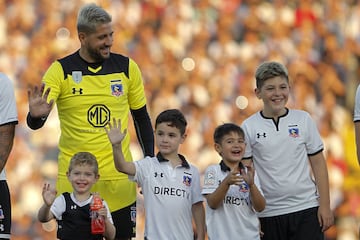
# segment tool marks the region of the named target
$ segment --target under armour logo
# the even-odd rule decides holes
[[[160,176],[161,178],[164,177],[164,173],[160,172],[162,173],[155,172],[154,175],[154,177],[156,177]]]
[[[76,205],[72,205],[71,204],[70,209],[76,209],[78,207]]]
[[[0,224],[0,231],[3,232],[4,230],[4,225],[2,224]]]
[[[78,94],[83,94],[83,89],[81,88],[80,87],[78,91],[76,88],[72,88],[72,92],[73,94],[80,93]]]
[[[264,132],[263,134],[257,133],[257,138],[263,137],[266,138],[266,133]]]

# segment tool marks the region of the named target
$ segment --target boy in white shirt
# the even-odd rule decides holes
[[[290,87],[287,69],[281,64],[276,62],[264,62],[257,69],[255,74],[256,82],[255,95],[263,101],[263,109],[246,119],[242,124],[247,144],[243,160],[252,160],[259,178],[266,202],[266,207],[259,215],[262,230],[264,234],[262,240],[287,240],[292,238],[301,239],[324,240],[324,232],[333,224],[334,218],[330,206],[328,173],[325,159],[323,153],[323,143],[315,123],[307,112],[300,110],[288,109],[286,105],[290,94]]]
[[[177,239],[188,240],[193,240],[194,236],[192,220],[194,220],[197,240],[203,240],[205,237],[205,216],[202,196],[200,186],[200,177],[198,169],[187,161],[184,156],[178,153],[179,146],[183,143],[186,137],[186,129],[187,123],[183,114],[178,109],[169,109],[160,113],[156,119],[155,124],[155,143],[159,153],[154,157],[149,157],[133,162],[129,162],[125,161],[121,147],[121,143],[126,133],[126,129],[122,130],[120,120],[107,123],[109,128],[105,128],[113,148],[114,160],[115,166],[118,171],[127,174],[131,180],[136,181],[142,189],[145,203],[145,239],[150,240],[173,240]]]
[[[245,240],[260,240],[259,221],[256,212],[261,212],[265,207],[265,200],[259,187],[260,183],[254,170],[253,166],[244,166],[241,161],[244,153],[246,144],[243,130],[238,125],[231,123],[226,123],[216,128],[214,134],[215,149],[222,158],[220,164],[211,165],[205,170],[204,183],[202,193],[205,197],[207,201],[206,208],[206,223],[208,236],[210,240],[234,239]]]

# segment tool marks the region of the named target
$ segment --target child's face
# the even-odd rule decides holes
[[[245,141],[244,137],[235,132],[230,132],[223,137],[220,143],[216,143],[215,146],[216,151],[221,155],[223,160],[228,164],[232,164],[240,162],[244,154],[246,143],[245,145]]]
[[[81,194],[89,192],[94,183],[95,184],[99,177],[99,175],[94,174],[94,167],[87,164],[82,164],[80,165],[75,165],[71,171],[67,173],[68,179],[70,182],[72,186],[75,193]]]
[[[275,117],[283,115],[285,112],[285,106],[288,100],[290,89],[289,85],[287,81],[284,77],[277,76],[266,80],[263,85],[260,89],[255,89],[255,92],[258,98],[263,100],[264,105],[264,109],[263,113],[264,113],[266,117]]]
[[[170,155],[178,152],[179,145],[182,144],[185,139],[185,135],[181,135],[180,130],[177,128],[173,126],[169,126],[167,122],[164,122],[157,125],[155,131],[155,142],[157,147],[159,151],[162,155]]]

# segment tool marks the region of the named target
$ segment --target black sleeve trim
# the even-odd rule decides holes
[[[323,151],[323,149],[320,149],[320,150],[314,153],[310,154],[307,155],[309,156],[313,156]]]
[[[154,155],[154,137],[153,130],[150,118],[145,104],[145,106],[139,109],[135,110],[131,110],[132,117],[133,119],[137,137],[140,145],[142,149],[144,156],[148,156],[153,157]]]
[[[35,118],[30,115],[30,112],[28,112],[26,120],[27,120],[27,124],[30,129],[35,130],[41,128],[43,126],[47,119],[47,117]]]
[[[0,124],[0,126],[11,125],[17,125],[18,123],[18,121],[10,121],[12,122],[8,122],[6,123]]]

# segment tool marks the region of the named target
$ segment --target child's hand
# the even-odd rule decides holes
[[[104,217],[104,219],[107,219],[107,210],[104,205],[102,208],[98,210],[98,213],[99,215]]]
[[[47,206],[51,206],[55,199],[57,193],[55,189],[51,189],[49,183],[45,183],[42,190],[42,195],[44,202]]]
[[[127,130],[125,129],[122,133],[121,130],[121,122],[120,118],[117,122],[115,118],[113,118],[113,123],[112,125],[110,120],[107,125],[108,127],[105,126],[105,130],[112,145],[119,144],[120,144],[126,135]]]
[[[254,177],[255,171],[252,165],[248,165],[246,166],[245,166],[247,170],[248,171],[243,170],[242,168],[241,173],[241,174],[243,177],[246,183],[250,186],[254,184]]]
[[[227,176],[224,180],[229,186],[232,185],[240,185],[244,179],[243,176],[240,175],[239,171],[235,170],[232,170]]]

